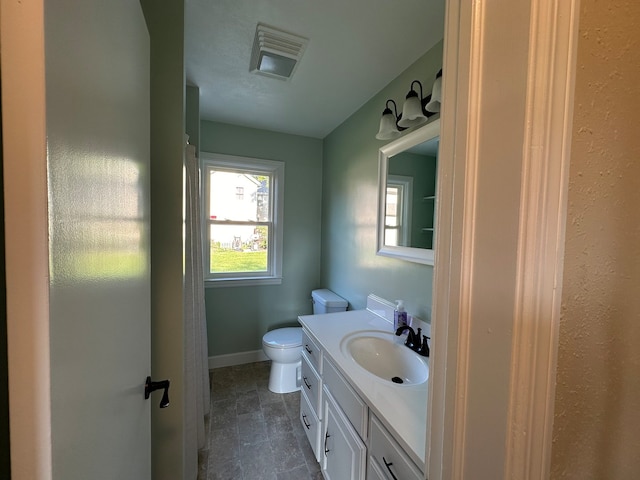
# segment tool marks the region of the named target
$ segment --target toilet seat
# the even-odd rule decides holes
[[[266,333],[263,337],[263,345],[273,348],[282,349],[298,348],[302,346],[302,327],[286,327],[282,328],[276,329]]]

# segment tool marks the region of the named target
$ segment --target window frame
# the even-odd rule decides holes
[[[398,207],[400,211],[396,218],[399,218],[397,226],[391,226],[386,223],[386,205],[385,208],[385,220],[384,224],[385,238],[386,245],[386,236],[387,230],[396,230],[397,234],[397,246],[408,246],[411,238],[412,230],[412,218],[413,214],[412,210],[413,194],[413,178],[409,176],[389,174],[386,188],[396,188],[398,191]]]
[[[201,189],[203,256],[205,287],[218,287],[272,285],[282,284],[283,236],[285,163],[278,161],[206,152],[201,153],[201,166],[202,174]],[[209,217],[209,199],[210,185],[208,172],[210,168],[233,171],[241,171],[245,170],[249,173],[254,173],[270,175],[272,180],[269,189],[269,198],[272,228],[269,229],[266,272],[244,272],[210,273],[210,227],[212,223]]]

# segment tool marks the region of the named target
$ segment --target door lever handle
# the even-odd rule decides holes
[[[160,408],[164,408],[168,407],[170,403],[168,393],[170,385],[170,380],[157,381],[157,382],[152,381],[150,376],[147,376],[145,383],[145,399],[149,399],[151,392],[156,391],[154,390],[164,389],[163,395],[159,405]]]

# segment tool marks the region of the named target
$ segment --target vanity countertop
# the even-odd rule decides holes
[[[386,319],[367,309],[317,315],[300,316],[299,321],[319,344],[333,363],[349,381],[377,417],[381,420],[412,459],[421,469],[425,470],[425,451],[428,381],[420,385],[397,385],[382,381],[363,369],[343,353],[340,346],[343,337],[359,330],[377,330],[387,332],[393,332],[393,325]],[[402,342],[405,337],[397,337],[398,342]]]

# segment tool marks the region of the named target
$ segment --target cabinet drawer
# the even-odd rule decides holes
[[[366,480],[387,480],[387,474],[383,473],[382,469],[377,462],[373,457],[369,456],[367,464],[367,469]]]
[[[303,329],[302,341],[303,351],[307,356],[310,362],[314,367],[319,374],[322,374],[321,365],[321,350],[307,332]]]
[[[325,357],[323,362],[324,366],[323,381],[334,398],[340,406],[342,410],[362,439],[367,439],[368,407],[337,370],[329,360]]]
[[[300,419],[317,461],[320,461],[320,444],[321,430],[318,418],[310,404],[309,400],[304,392],[302,392],[300,398]]]
[[[301,372],[302,381],[301,382],[301,389],[307,396],[314,413],[321,419],[322,417],[320,413],[321,389],[321,382],[318,374],[312,365],[307,355],[303,351],[302,355]]]
[[[422,480],[424,476],[385,428],[374,415],[371,415],[371,419],[369,445],[369,457],[374,459],[378,467],[386,475],[382,478],[392,479],[394,478],[405,480]]]

